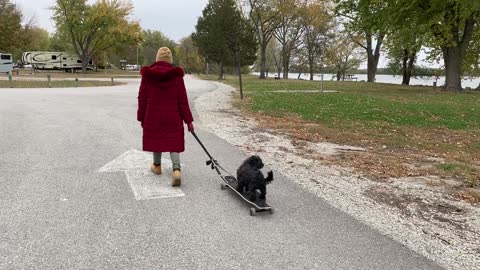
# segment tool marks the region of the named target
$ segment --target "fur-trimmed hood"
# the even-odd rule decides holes
[[[174,67],[174,66],[166,62],[162,61],[158,61],[147,67],[142,68],[140,72],[143,77],[154,80],[161,81],[166,81],[171,80],[177,77],[183,77],[185,74],[182,68],[178,67]]]

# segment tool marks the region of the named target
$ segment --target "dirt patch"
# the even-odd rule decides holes
[[[405,194],[399,193],[385,186],[377,186],[369,189],[365,194],[376,201],[397,209],[401,212],[403,216],[410,217],[415,216],[420,217],[427,221],[434,219],[440,222],[448,223],[460,230],[464,230],[468,229],[464,220],[458,219],[466,210],[466,209],[447,203],[427,203],[429,201],[413,194]]]

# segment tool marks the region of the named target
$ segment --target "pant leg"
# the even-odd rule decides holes
[[[174,170],[180,170],[181,168],[180,157],[180,153],[172,152],[171,151],[170,155],[172,162],[173,171]]]
[[[162,153],[160,152],[153,152],[153,163],[158,166],[159,165],[161,165],[161,161]]]

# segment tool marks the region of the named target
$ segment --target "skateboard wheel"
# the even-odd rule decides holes
[[[221,190],[225,190],[226,189],[226,185],[222,183],[221,186]]]
[[[269,210],[269,214],[273,215],[274,213],[274,208],[270,208]]]
[[[250,208],[250,214],[251,216],[255,216],[256,214],[256,209],[254,208]]]

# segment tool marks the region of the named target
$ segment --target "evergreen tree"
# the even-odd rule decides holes
[[[220,68],[219,78],[223,78],[224,66],[232,66],[241,62],[241,65],[252,64],[256,58],[257,44],[254,33],[254,29],[248,20],[244,19],[234,0],[210,0],[198,21],[196,27],[196,32],[192,34],[192,38],[199,48],[201,53],[204,55],[207,61],[212,61],[219,64]]]

